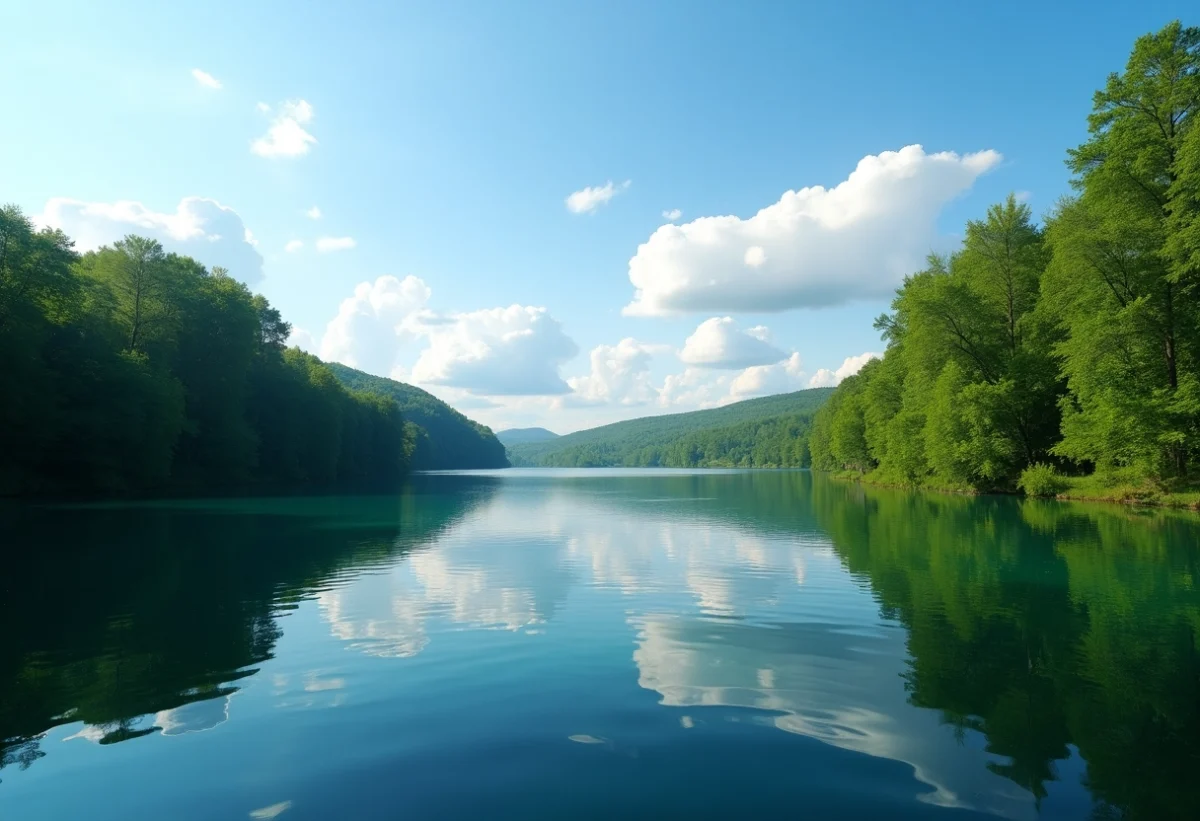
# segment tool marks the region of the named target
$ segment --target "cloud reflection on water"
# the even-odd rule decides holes
[[[382,574],[364,576],[320,596],[319,605],[333,635],[358,650],[377,656],[410,657],[422,651],[443,631],[470,628],[553,630],[555,614],[579,597],[581,606],[600,607],[596,597],[617,591],[634,637],[638,685],[661,695],[661,705],[689,709],[678,721],[687,729],[706,719],[695,708],[716,707],[764,711],[755,721],[848,750],[906,763],[929,789],[922,800],[945,807],[967,807],[1011,818],[1031,818],[1037,813],[1030,794],[987,768],[997,758],[985,752],[982,739],[957,736],[935,712],[910,705],[902,677],[907,659],[904,630],[880,622],[877,604],[867,589],[846,573],[830,544],[808,533],[772,533],[690,505],[684,512],[668,505],[638,504],[635,517],[621,496],[587,493],[567,484],[547,492],[529,493],[507,485],[485,506],[454,525],[433,545]]]

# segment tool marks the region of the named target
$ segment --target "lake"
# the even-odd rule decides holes
[[[5,559],[0,607],[0,819],[264,819],[631,818],[1186,819],[1200,806],[1200,525],[1196,515],[991,497],[971,498],[863,488],[802,472],[514,471],[418,476],[398,495],[0,507]]]

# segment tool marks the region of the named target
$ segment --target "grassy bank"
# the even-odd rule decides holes
[[[1159,506],[1195,510],[1200,510],[1200,481],[1160,483],[1147,481],[1104,480],[1100,477],[1065,477],[1066,488],[1055,498]]]
[[[942,483],[933,480],[917,483],[900,481],[874,471],[865,474],[855,471],[837,471],[824,474],[839,480],[859,482],[866,485],[968,495],[981,495],[986,493],[1033,496],[1063,500],[1099,502],[1162,507],[1200,511],[1200,480],[1157,482],[1147,480],[1134,480],[1121,477],[1103,477],[1095,475],[1083,477],[1056,476],[1058,487],[1051,493],[1025,494],[1018,490],[993,489],[982,490],[965,485]]]

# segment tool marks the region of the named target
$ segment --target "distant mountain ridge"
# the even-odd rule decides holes
[[[506,448],[512,446],[520,444],[543,442],[559,438],[560,435],[541,427],[532,427],[530,428],[513,428],[496,432],[496,437]]]
[[[474,421],[422,389],[386,378],[374,376],[338,363],[326,363],[340,383],[351,389],[386,395],[396,401],[406,422],[417,427],[411,465],[416,470],[485,469],[509,467],[504,446],[489,428]]]
[[[577,467],[634,466],[691,467],[800,467],[808,465],[807,431],[813,415],[832,394],[833,388],[816,388],[791,393],[752,399],[713,409],[633,419],[545,440],[510,444],[507,449],[510,462],[515,466]]]

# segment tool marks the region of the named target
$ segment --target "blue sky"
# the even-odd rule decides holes
[[[278,306],[297,329],[295,341],[319,354],[419,384],[494,427],[540,424],[559,431],[835,381],[882,347],[871,325],[901,275],[931,248],[949,248],[965,222],[1011,191],[1022,192],[1038,215],[1069,189],[1064,150],[1083,140],[1092,92],[1123,65],[1135,38],[1182,14],[1183,3],[1049,3],[515,2],[344,3],[23,3],[0,10],[0,70],[7,79],[0,147],[0,198],[70,232],[84,249],[139,231],[210,264],[223,264]]]

